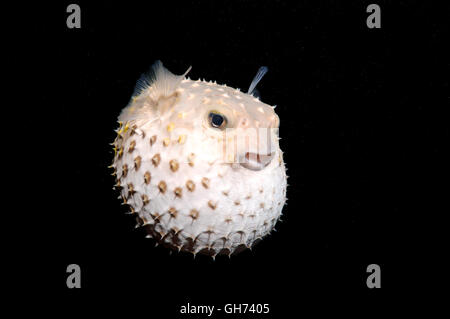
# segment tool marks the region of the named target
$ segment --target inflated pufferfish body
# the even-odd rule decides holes
[[[113,144],[115,152],[114,160],[112,165],[122,199],[138,217],[138,222],[147,229],[150,237],[173,248],[194,253],[202,252],[214,256],[219,253],[230,254],[251,246],[271,231],[279,218],[286,199],[286,173],[281,151],[278,142],[278,130],[279,120],[273,108],[251,95],[255,86],[267,69],[261,68],[251,85],[248,94],[229,87],[211,82],[190,80],[183,75],[177,76],[171,73],[158,61],[153,66],[149,74],[144,76],[138,81],[135,92],[129,104],[120,114],[118,134]]]

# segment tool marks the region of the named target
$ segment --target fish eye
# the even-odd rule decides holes
[[[208,116],[210,125],[215,128],[218,128],[223,130],[226,126],[227,124],[227,120],[225,116],[217,112],[211,111]]]

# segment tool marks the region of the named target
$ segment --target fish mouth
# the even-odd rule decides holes
[[[274,157],[275,153],[273,152],[269,154],[263,154],[248,152],[246,152],[240,164],[244,168],[256,171],[262,170],[264,168],[269,165]]]

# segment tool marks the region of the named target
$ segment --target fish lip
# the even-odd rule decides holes
[[[250,152],[246,152],[242,157],[240,163],[241,166],[245,168],[250,170],[257,171],[261,170],[268,166],[272,161],[275,155],[275,151],[268,154],[262,154]]]

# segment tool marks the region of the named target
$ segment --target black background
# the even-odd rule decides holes
[[[45,269],[45,290],[50,293],[41,307],[63,306],[64,311],[97,314],[122,310],[154,318],[189,318],[178,313],[181,306],[187,303],[222,306],[228,303],[270,303],[271,314],[263,317],[283,318],[300,315],[307,309],[317,313],[350,311],[362,316],[375,312],[385,313],[386,306],[400,305],[400,296],[420,294],[422,285],[432,280],[427,267],[436,257],[424,242],[434,238],[428,232],[427,216],[442,210],[437,201],[445,192],[439,185],[442,178],[440,166],[448,137],[448,120],[443,111],[448,105],[448,56],[444,46],[448,8],[437,7],[425,1],[377,1],[381,8],[382,29],[368,29],[366,23],[368,1],[233,1],[133,2],[81,1],[82,29],[67,29],[66,24],[66,6],[71,2],[40,6],[40,20],[33,31],[34,44],[30,50],[37,58],[40,77],[38,100],[52,124],[44,127],[51,137],[44,147],[51,151],[52,201],[46,203],[45,216],[49,230],[40,231],[41,245],[28,257],[40,260]],[[276,231],[253,249],[232,257],[218,256],[215,261],[208,257],[174,253],[157,246],[139,230],[134,229],[135,222],[117,198],[108,166],[113,159],[110,144],[115,137],[116,119],[129,100],[137,78],[158,58],[175,74],[182,74],[191,65],[190,79],[203,78],[246,90],[258,68],[265,64],[270,70],[258,86],[263,102],[274,105],[281,120],[280,135],[289,177],[288,202]],[[82,289],[66,288],[66,266],[73,263],[80,264],[82,272]],[[366,267],[373,263],[380,265],[382,289],[368,289]]]

